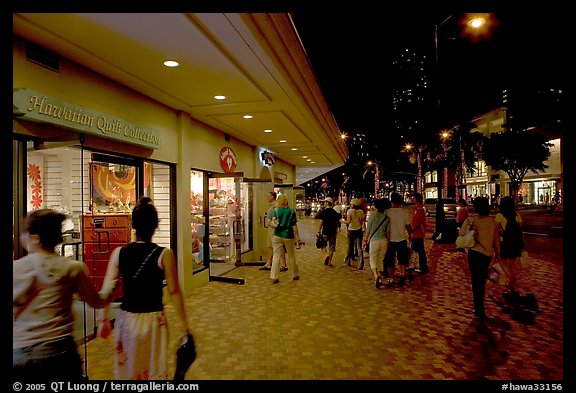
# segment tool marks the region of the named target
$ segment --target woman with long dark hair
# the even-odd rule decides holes
[[[190,336],[186,315],[183,296],[179,288],[176,260],[173,252],[170,248],[160,247],[151,240],[158,226],[158,213],[149,197],[142,197],[132,212],[132,225],[136,233],[136,241],[126,246],[114,249],[110,258],[104,284],[115,281],[120,276],[123,280],[123,298],[114,324],[115,355],[115,378],[119,380],[154,380],[169,379],[167,354],[168,342],[168,330],[167,319],[164,311],[163,296],[164,278],[166,281],[170,297],[181,326],[181,336]],[[110,308],[106,307],[102,314],[99,327],[102,338],[108,337],[112,330],[108,316]]]
[[[500,199],[500,212],[496,215],[495,220],[497,222],[500,234],[500,264],[505,274],[507,281],[506,286],[511,291],[515,289],[518,274],[520,267],[520,258],[524,249],[524,244],[522,232],[522,219],[519,213],[517,213],[514,201],[510,196],[506,196]]]

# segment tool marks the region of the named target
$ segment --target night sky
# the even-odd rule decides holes
[[[439,27],[439,42],[438,46],[441,94],[441,104],[445,112],[456,122],[468,119],[500,106],[503,88],[517,86],[547,87],[572,89],[575,61],[571,59],[576,45],[571,14],[564,8],[546,8],[546,3],[538,7],[507,10],[492,13],[492,34],[476,43],[461,34],[462,29],[458,22],[463,13],[447,9],[422,9],[414,6],[415,12],[396,10],[371,12],[370,8],[328,12],[294,12],[293,19],[329,105],[341,130],[353,132],[378,133],[390,124],[391,108],[390,70],[392,55],[407,46],[426,52],[434,68],[435,49],[434,40],[435,25],[439,24],[452,15],[450,19]]]

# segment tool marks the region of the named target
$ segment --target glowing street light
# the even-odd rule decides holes
[[[444,164],[443,173],[442,198],[446,198],[448,195],[448,167],[446,162],[447,156],[447,146],[446,142],[447,140],[450,136],[450,132],[447,130],[443,130],[441,133],[443,154],[445,162]]]
[[[370,166],[374,165],[375,169],[375,176],[374,193],[374,197],[377,198],[378,198],[379,186],[380,180],[379,175],[379,171],[380,165],[376,162],[371,160],[367,162],[367,165]]]
[[[410,153],[410,157],[409,159],[412,164],[417,163],[416,191],[418,193],[422,193],[423,191],[422,178],[423,180],[422,174],[422,170],[421,155],[423,148],[422,146],[414,146],[410,143],[406,143],[404,147],[404,151]]]

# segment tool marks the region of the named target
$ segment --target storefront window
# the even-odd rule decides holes
[[[478,177],[487,176],[487,172],[486,165],[484,161],[477,161],[474,163],[474,167],[473,171],[467,170],[467,177],[469,178],[473,178]]]
[[[203,191],[205,174],[203,172],[192,170],[191,173],[191,188],[190,192],[191,214],[191,227],[192,249],[192,253],[193,273],[204,269],[208,264],[204,262],[203,242],[205,231],[205,223],[203,201]]]
[[[437,182],[437,171],[434,171],[430,172],[426,172],[425,175],[425,181],[426,183],[430,183]]]
[[[159,217],[158,227],[153,237],[152,241],[163,247],[171,247],[171,169],[169,165],[149,162],[144,162],[144,195],[151,198],[157,210]]]
[[[556,180],[552,180],[550,181],[542,181],[529,183],[531,187],[526,188],[527,192],[524,196],[524,203],[536,204],[539,205],[548,206],[553,205],[555,201],[554,197],[558,198],[557,195]]]

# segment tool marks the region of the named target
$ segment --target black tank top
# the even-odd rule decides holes
[[[158,265],[158,259],[164,248],[165,247],[159,247],[154,243],[149,243],[135,242],[123,247],[120,251],[119,256],[119,271],[123,281],[123,290],[124,292],[120,308],[125,311],[136,313],[142,313],[159,311],[163,311],[163,288],[164,272]],[[156,249],[141,270],[135,279],[134,276],[145,260],[156,247]]]

